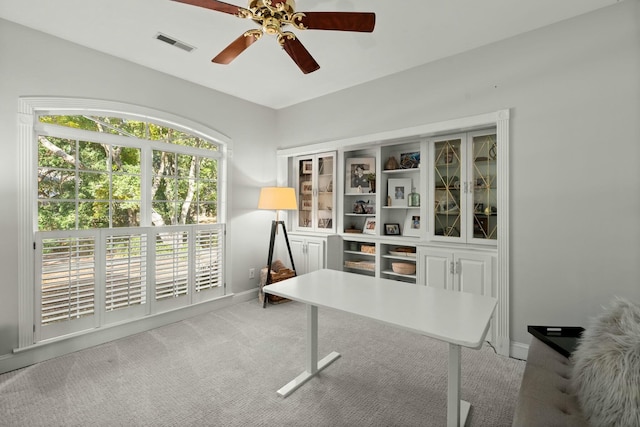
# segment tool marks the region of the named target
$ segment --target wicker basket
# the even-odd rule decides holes
[[[366,261],[345,261],[344,264],[345,267],[355,269],[372,271],[375,270],[375,264],[374,262]]]
[[[396,273],[400,274],[411,275],[415,274],[416,270],[416,265],[412,263],[393,262],[395,263],[390,264],[392,265],[392,270]]]
[[[373,245],[363,245],[365,244],[361,245],[361,252],[371,254],[375,254],[375,246]]]
[[[284,267],[280,261],[276,261],[271,265],[274,267],[271,271],[271,283],[275,283],[295,276],[297,274],[292,270]],[[267,268],[265,267],[261,269],[259,293],[259,300],[261,303],[264,301],[265,295],[262,288],[266,285],[267,277]],[[282,297],[270,294],[266,294],[267,301],[273,304],[278,304],[284,302],[290,301],[290,300]],[[280,270],[274,271],[275,267],[279,267]]]

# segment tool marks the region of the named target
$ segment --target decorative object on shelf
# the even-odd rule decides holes
[[[373,217],[369,217],[365,219],[364,225],[362,231],[365,234],[376,234],[376,219]]]
[[[411,179],[405,178],[400,179],[388,179],[388,197],[391,198],[391,204],[388,206],[397,207],[408,207],[408,201],[412,183]]]
[[[369,193],[375,193],[376,191],[376,176],[375,172],[374,172],[367,174],[367,178],[369,182],[370,188]]]
[[[285,222],[279,220],[279,210],[297,210],[297,205],[296,196],[294,188],[286,187],[263,187],[261,190],[258,203],[258,209],[267,210],[276,210],[276,219],[272,221],[267,266],[271,267],[273,259],[275,240],[277,233],[278,225],[282,226],[283,232],[291,263],[291,268],[295,275],[296,271],[291,249],[286,230]],[[265,285],[269,285],[272,281],[271,269],[269,268]],[[263,307],[266,307],[266,300],[264,298]]]
[[[488,217],[474,216],[474,238],[487,238],[488,234]]]
[[[384,226],[384,234],[387,235],[400,235],[400,225],[396,223],[385,223]]]
[[[319,218],[318,221],[318,228],[323,229],[328,229],[332,227],[332,218]]]
[[[304,174],[311,174],[313,171],[313,162],[310,160],[306,161],[303,161],[302,164],[301,173]]]
[[[391,263],[391,264],[393,272],[400,274],[411,275],[415,274],[416,270],[416,265],[413,263],[395,262]]]
[[[370,182],[368,177],[371,173],[375,173],[375,158],[371,157],[365,158],[350,158],[346,159],[345,184],[345,192],[360,193],[364,191],[369,192],[370,188]]]
[[[347,268],[355,269],[360,270],[374,271],[375,269],[375,262],[369,261],[356,261],[346,260],[343,265]]]
[[[370,215],[375,214],[375,206],[370,203],[370,201],[358,200],[354,202],[353,207],[353,213],[356,214],[368,214]]]
[[[497,156],[497,143],[494,142],[490,149],[489,150],[489,155],[492,160],[496,160]]]
[[[301,194],[312,194],[313,189],[311,181],[303,181],[300,186],[301,188]]]
[[[443,142],[444,146],[439,150],[436,164],[445,165],[450,165],[457,162],[458,160],[457,150],[455,146],[451,142],[447,141],[448,142]]]
[[[408,206],[411,207],[419,207],[420,205],[420,194],[415,191],[415,187],[412,187],[412,191],[409,195]]]
[[[385,164],[385,170],[394,170],[399,168],[400,166],[398,163],[398,162],[394,156],[390,156]]]
[[[400,256],[416,258],[416,247],[401,246],[393,249],[394,250],[389,250],[389,254],[395,256]]]
[[[312,199],[310,198],[303,198],[301,202],[301,210],[305,211],[309,211],[312,210]]]
[[[371,254],[375,254],[375,245],[370,245],[362,244],[360,248],[360,251],[364,253]]]
[[[333,157],[323,157],[319,158],[319,175],[332,175],[333,173]]]
[[[350,228],[348,228],[344,230],[345,233],[358,234],[362,233],[362,229]]]
[[[406,215],[405,222],[403,230],[403,236],[420,237],[420,231],[421,219],[420,215]]]
[[[409,153],[402,153],[400,157],[400,167],[403,169],[412,169],[420,167],[420,152],[411,152]]]

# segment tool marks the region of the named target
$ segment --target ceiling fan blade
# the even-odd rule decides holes
[[[309,29],[324,30],[350,31],[361,32],[373,32],[375,25],[375,13],[361,12],[304,12],[304,16],[299,22]]]
[[[220,64],[228,64],[231,62],[259,38],[251,34],[246,35],[244,34],[231,43],[216,56],[212,60],[212,62]]]
[[[318,70],[320,67],[308,51],[297,38],[285,38],[284,41],[283,48],[298,66],[304,74],[307,74]]]
[[[182,3],[201,7],[212,10],[226,13],[234,15],[238,14],[240,7],[230,4],[215,0],[172,0],[174,1]]]

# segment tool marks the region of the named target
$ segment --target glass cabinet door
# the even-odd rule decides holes
[[[309,157],[305,158],[300,158],[297,160],[298,174],[298,211],[297,228],[310,229],[313,227],[313,195],[314,163],[313,157]]]
[[[298,207],[297,229],[332,232],[334,228],[335,197],[334,190],[335,168],[335,152],[296,158],[298,174]]]
[[[333,229],[334,203],[335,203],[334,190],[334,154],[319,155],[317,159],[318,161],[317,208],[317,214],[316,225],[317,229],[326,231]]]
[[[433,235],[457,238],[461,238],[463,212],[461,184],[464,178],[463,174],[462,147],[462,138],[436,141],[434,145],[434,163],[433,184],[434,188]]]
[[[474,190],[471,191],[473,212],[473,239],[490,240],[497,240],[497,175],[496,160],[497,154],[496,133],[490,134],[471,134],[472,156],[471,162],[472,174],[470,186]]]

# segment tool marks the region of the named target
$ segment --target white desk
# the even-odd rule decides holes
[[[497,303],[495,298],[459,292],[455,292],[351,273],[323,269],[263,287],[265,292],[307,304],[307,350],[305,371],[278,391],[281,396],[286,397],[339,357],[339,353],[333,352],[318,362],[317,351],[317,307],[326,307],[358,315],[446,342],[449,346],[447,426],[464,425],[471,405],[460,399],[461,346],[477,349],[481,347],[488,331],[490,320]]]

